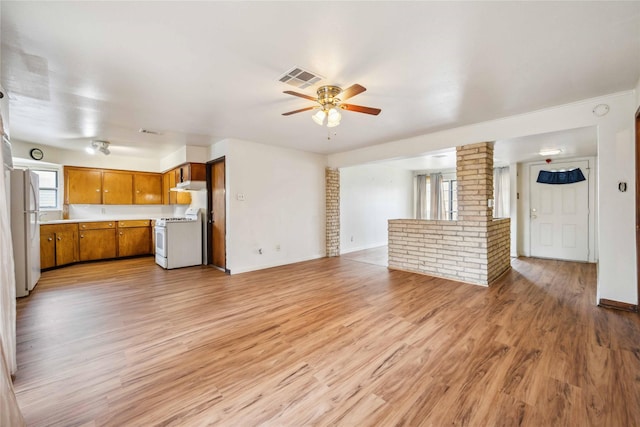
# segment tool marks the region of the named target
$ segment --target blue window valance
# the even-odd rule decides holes
[[[545,184],[568,184],[580,182],[586,180],[586,179],[580,168],[575,168],[573,169],[564,171],[540,171],[538,175],[537,182]]]

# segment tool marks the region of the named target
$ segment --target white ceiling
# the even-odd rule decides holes
[[[494,150],[494,166],[506,166],[513,163],[549,160],[555,161],[564,158],[597,156],[597,136],[595,127],[584,127],[575,129],[495,141]],[[442,171],[456,168],[456,152],[454,147],[450,149],[435,151],[423,156],[412,158],[394,160],[377,163],[386,166],[415,171]],[[540,151],[554,149],[562,150],[559,154],[541,156]]]
[[[2,2],[1,6],[1,35],[2,85],[10,92],[11,132],[14,139],[80,150],[93,138],[110,140],[113,154],[162,156],[185,144],[206,145],[223,138],[237,138],[321,153],[338,152],[525,112],[634,88],[640,74],[640,2],[141,2]],[[280,113],[309,106],[311,102],[281,93],[294,88],[278,81],[280,75],[296,65],[326,77],[322,83],[345,87],[357,82],[369,89],[348,102],[383,109],[379,117],[344,111],[341,125],[333,129],[330,141],[326,130],[313,123],[310,111],[286,117]],[[161,136],[139,134],[139,127],[163,132]],[[313,95],[313,88],[300,91]]]

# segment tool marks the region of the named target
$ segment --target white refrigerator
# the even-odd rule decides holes
[[[39,186],[38,175],[30,170],[16,169],[11,172],[10,184],[11,188],[11,228],[15,263],[16,297],[27,296],[37,283],[40,277],[40,239],[39,206]]]

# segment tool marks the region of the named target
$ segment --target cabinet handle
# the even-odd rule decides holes
[[[86,229],[86,225],[84,223],[82,226],[83,229]]]
[[[112,223],[109,223],[109,227],[113,226],[112,225]]]
[[[105,188],[104,192],[107,193],[108,193],[109,190],[106,190]]]
[[[61,241],[61,237],[57,237],[57,240],[60,241]]]
[[[118,234],[122,236],[124,234],[121,232]]]
[[[80,238],[84,238],[84,235],[80,235]]]
[[[96,189],[96,192],[100,192],[100,189]]]
[[[53,240],[51,236],[50,238],[49,236],[48,241],[52,241]]]

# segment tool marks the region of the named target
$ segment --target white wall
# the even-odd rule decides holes
[[[225,155],[226,171],[227,233],[226,237],[227,253],[227,268],[233,274],[318,258],[325,256],[325,178],[326,156],[229,138],[211,145],[209,157],[211,161]],[[239,200],[238,194],[244,196],[244,201]]]
[[[521,212],[519,204],[519,189],[518,185],[519,177],[519,166],[516,162],[509,165],[510,179],[510,253],[511,257],[515,257],[519,256],[519,250],[518,246],[519,240],[519,235],[518,230],[522,221],[520,221]]]
[[[635,164],[634,117],[639,101],[635,91],[628,91],[505,118],[457,128],[328,156],[329,167],[343,167],[389,159],[412,157],[439,149],[484,141],[493,141],[589,126],[597,126],[598,132],[598,220],[597,235],[599,248],[598,283],[598,297],[631,304],[638,304],[635,235]],[[596,117],[592,112],[594,107],[600,103],[609,104],[610,112],[602,117]],[[617,192],[617,181],[626,181],[629,185],[626,193]]]
[[[209,147],[193,146],[185,145],[174,152],[160,159],[158,172],[163,172],[187,162],[200,163],[204,163],[207,161],[209,153]]]
[[[72,150],[68,150],[50,146],[46,146],[20,141],[12,140],[12,153],[14,158],[30,159],[29,151],[33,148],[40,148],[45,155],[42,161],[62,165],[101,168],[129,170],[152,172],[160,172],[160,164],[158,159],[135,156],[120,156],[112,154],[107,156],[101,153],[89,154],[83,151]]]
[[[386,245],[388,236],[387,227],[389,219],[413,218],[412,210],[414,189],[413,172],[395,168],[376,165],[364,165],[340,169],[340,234],[341,238],[340,247],[342,253]]]

